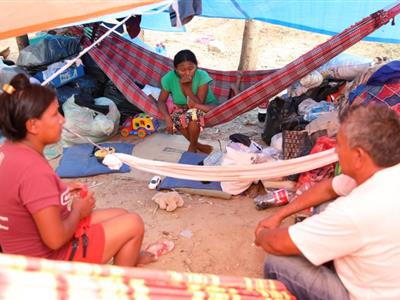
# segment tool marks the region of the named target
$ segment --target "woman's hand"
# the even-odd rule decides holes
[[[191,83],[193,78],[190,76],[184,76],[180,78],[180,83],[182,84],[186,84],[190,83],[190,87],[191,85]]]
[[[93,196],[93,192],[88,192],[88,194],[84,197],[76,197],[72,204],[72,210],[76,210],[79,214],[80,215],[80,219],[82,219],[90,215],[95,206],[95,200]]]
[[[189,109],[197,108],[197,104],[192,98],[188,97],[187,98],[187,104]]]
[[[173,134],[174,132],[174,125],[172,119],[169,117],[168,117],[165,119],[166,123],[166,130],[169,134]]]
[[[66,184],[71,192],[74,191],[81,190],[83,188],[84,184],[80,182],[76,181],[71,182],[67,183]]]
[[[72,238],[75,231],[76,230],[80,220],[90,215],[95,205],[95,200],[92,192],[88,192],[85,197],[80,197],[80,190],[72,192],[77,194],[72,204],[72,209],[67,218],[63,219],[61,217],[61,210],[60,206],[52,205],[42,209],[32,215],[39,232],[41,238],[44,244],[51,249],[55,250],[58,249]]]

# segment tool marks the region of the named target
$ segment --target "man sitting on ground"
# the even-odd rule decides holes
[[[299,299],[400,299],[400,217],[400,203],[398,193],[398,184],[400,176],[400,117],[393,111],[382,105],[367,105],[369,106],[352,107],[341,118],[341,125],[337,138],[338,143],[337,151],[343,174],[314,186],[271,217],[261,221],[256,228],[256,244],[272,255],[268,255],[264,268],[265,277],[282,281],[293,294]],[[342,196],[327,205],[322,212],[287,228],[278,228],[283,219],[296,212],[325,203],[337,197]],[[333,266],[328,264],[333,260]]]

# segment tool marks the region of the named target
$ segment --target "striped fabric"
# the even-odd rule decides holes
[[[245,90],[208,112],[205,116],[206,126],[211,126],[227,122],[239,115],[256,107],[285,89],[295,82],[358,42],[386,23],[400,12],[400,4],[398,3],[387,10],[381,10],[369,16],[318,46],[277,71],[248,71],[244,72],[241,89]],[[151,100],[135,85],[134,81],[155,86],[160,86],[160,78],[173,67],[171,60],[141,48],[116,35],[112,35],[89,53],[130,102],[155,117],[162,118],[155,102]],[[228,96],[230,84],[235,82],[238,71],[217,71],[205,69],[215,81],[214,92],[221,101],[225,100]],[[83,44],[89,45],[87,38]]]
[[[153,116],[159,118],[163,118],[159,111],[155,101],[143,93],[135,83],[136,82],[153,86],[160,87],[161,77],[173,68],[173,61],[166,57],[157,54],[128,41],[117,34],[111,33],[99,46],[92,49],[89,53],[100,67],[131,103]],[[239,74],[238,71],[221,71],[202,68],[213,78],[212,88],[219,101],[224,103],[228,98],[231,84],[235,83]],[[243,71],[241,77],[240,90],[247,89],[273,72],[275,70],[261,70],[259,71]],[[107,30],[99,26],[97,34],[104,34]],[[84,46],[90,46],[89,39],[84,38]]]
[[[38,297],[49,300],[64,299],[83,299],[87,300],[96,299],[144,299],[148,300],[157,299],[169,300],[182,299],[239,299],[250,300],[267,299],[272,300],[295,299],[281,282],[273,280],[253,279],[245,277],[220,276],[208,274],[182,273],[170,271],[163,271],[139,268],[124,268],[115,266],[65,262],[19,256],[0,254],[0,299],[34,299]]]

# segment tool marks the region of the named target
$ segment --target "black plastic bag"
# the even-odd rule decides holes
[[[273,136],[283,130],[303,130],[308,123],[308,122],[304,120],[302,116],[298,115],[298,105],[305,99],[302,97],[296,97],[285,99],[277,97],[272,101],[270,102],[267,109],[265,125],[264,130],[262,134],[262,138],[265,143],[269,145]]]
[[[121,114],[120,123],[121,124],[124,122],[127,117],[132,116],[132,117],[139,113],[143,112],[137,107],[128,101],[125,97],[112,82],[113,81],[108,81],[106,84],[104,92],[104,97],[106,97],[112,100],[117,106],[117,107]]]

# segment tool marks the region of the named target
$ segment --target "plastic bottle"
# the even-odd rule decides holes
[[[285,189],[277,189],[279,190],[271,191],[267,192],[267,194],[257,196],[254,200],[255,204],[257,210],[261,210],[266,209],[272,207],[276,207],[284,205],[288,203],[292,196],[292,193],[290,193]]]
[[[210,154],[204,159],[203,164],[206,166],[214,166],[221,165],[221,164],[223,157],[224,153],[220,151],[215,151]]]

